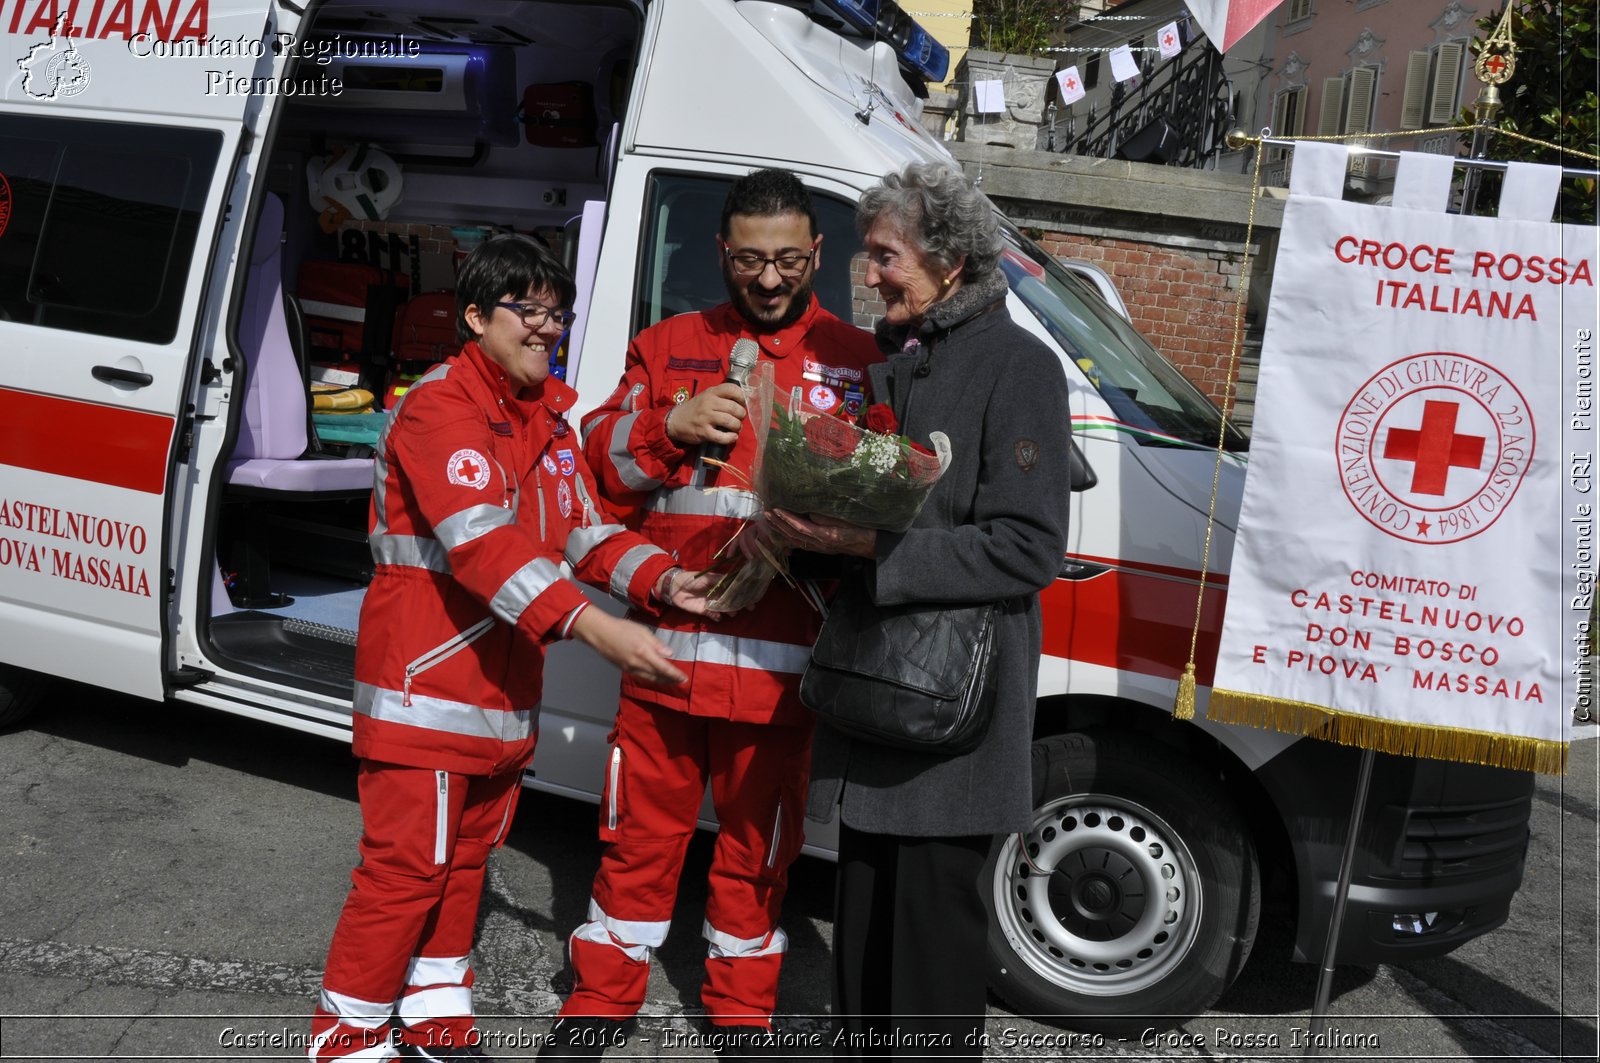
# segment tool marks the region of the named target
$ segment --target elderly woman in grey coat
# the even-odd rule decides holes
[[[855,217],[867,252],[866,279],[886,305],[876,336],[888,360],[869,369],[875,401],[890,403],[904,436],[926,445],[935,431],[948,435],[954,458],[913,525],[903,533],[882,532],[778,511],[771,522],[794,548],[864,557],[859,576],[874,604],[998,602],[995,636],[996,702],[989,728],[977,749],[958,755],[913,752],[848,737],[822,724],[815,738],[809,815],[815,820],[841,816],[834,940],[834,1013],[842,1055],[978,1055],[986,1000],[986,917],[979,878],[994,835],[1027,830],[1031,813],[1030,749],[1041,638],[1039,592],[1057,576],[1067,544],[1070,429],[1067,382],[1056,355],[1012,320],[1006,308],[1000,237],[993,208],[956,170],[934,164],[913,164],[864,194]]]

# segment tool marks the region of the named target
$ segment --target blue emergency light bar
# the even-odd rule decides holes
[[[909,16],[892,0],[818,0],[821,6],[836,14],[859,32],[887,42],[893,47],[903,66],[934,83],[942,82],[947,75],[949,66],[949,51]]]

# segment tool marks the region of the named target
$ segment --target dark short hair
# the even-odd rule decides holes
[[[575,284],[570,273],[545,246],[529,236],[518,234],[501,234],[484,241],[463,261],[457,276],[456,298],[458,338],[464,342],[476,338],[464,319],[467,308],[476,304],[487,316],[495,304],[508,295],[518,300],[531,290],[548,288],[555,292],[560,306],[570,308],[575,296]]]
[[[726,197],[720,220],[720,233],[726,236],[731,218],[736,215],[769,217],[792,213],[807,217],[811,236],[815,237],[817,230],[816,214],[809,192],[797,176],[788,170],[768,168],[751,172],[733,183]]]

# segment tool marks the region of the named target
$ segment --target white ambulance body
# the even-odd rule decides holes
[[[630,336],[661,318],[724,298],[713,239],[728,182],[760,165],[793,168],[815,193],[824,239],[817,294],[836,314],[869,326],[872,294],[854,278],[853,203],[883,174],[916,159],[950,160],[918,122],[917,71],[939,79],[942,50],[887,1],[782,4],[756,0],[652,0],[651,4],[490,0],[438,4],[222,0],[2,0],[0,17],[0,721],[19,719],[51,676],[205,706],[347,740],[357,606],[371,568],[365,540],[371,457],[318,448],[307,428],[305,263],[352,255],[427,273],[394,226],[509,227],[558,237],[580,290],[565,372],[590,405],[613,390]],[[1110,1029],[1208,1007],[1249,954],[1263,895],[1283,897],[1297,917],[1296,956],[1320,957],[1355,760],[1350,750],[1255,729],[1174,724],[1169,709],[1188,652],[1203,564],[1209,563],[1198,651],[1203,715],[1243,477],[1242,440],[1227,430],[1206,557],[1220,419],[1216,410],[1093,292],[1007,225],[1011,314],[1059,351],[1071,382],[1075,438],[1098,482],[1073,496],[1071,549],[1044,600],[1045,656],[1039,673],[1035,830],[996,845],[989,891],[993,985],[1016,1008]],[[1500,924],[1521,878],[1531,776],[1382,758],[1339,956],[1352,963],[1437,955]],[[551,651],[532,786],[596,800],[618,677],[587,650],[564,643]],[[314,197],[307,166],[363,143],[395,159],[404,189],[383,227],[358,228]],[[573,130],[542,130],[532,87],[577,85],[594,102]],[[832,851],[831,827],[807,839],[813,854]]]

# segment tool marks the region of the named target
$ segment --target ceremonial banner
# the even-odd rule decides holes
[[[1568,454],[1580,396],[1593,432],[1592,362],[1587,361],[1596,323],[1595,228],[1446,214],[1450,158],[1402,155],[1392,208],[1340,201],[1347,152],[1332,145],[1300,143],[1281,233],[1263,350],[1251,451],[1208,718],[1269,726],[1384,751],[1551,772],[1563,771],[1574,687],[1568,680],[1576,609],[1586,635],[1593,568],[1593,518],[1586,460],[1581,488]],[[1533,209],[1519,192],[1512,218],[1550,217],[1554,196]],[[1573,523],[1587,545],[1579,558],[1563,547]]]

